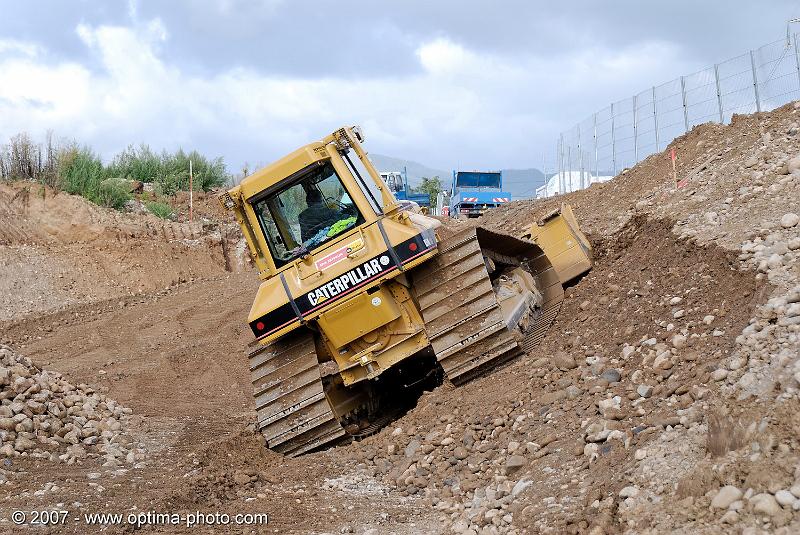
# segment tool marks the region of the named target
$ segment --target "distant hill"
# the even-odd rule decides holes
[[[370,157],[373,163],[379,171],[403,171],[404,165],[407,169],[408,179],[411,186],[417,186],[421,181],[423,177],[439,177],[445,189],[449,189],[452,178],[452,170],[446,171],[432,168],[418,162],[374,153],[370,153]],[[512,194],[512,198],[517,199],[533,197],[535,193],[535,189],[543,184],[545,180],[544,174],[539,169],[531,168],[529,169],[503,169],[504,189]]]
[[[516,200],[524,198],[534,197],[536,188],[544,184],[545,180],[544,173],[538,169],[534,168],[527,169],[502,169],[503,177],[504,189],[512,194],[512,198]]]
[[[444,186],[450,183],[451,171],[446,171],[434,169],[417,162],[374,153],[370,153],[370,158],[373,164],[380,172],[391,171],[403,171],[404,165],[407,169],[408,179],[410,186],[417,186],[421,181],[423,177],[431,177],[438,176]]]

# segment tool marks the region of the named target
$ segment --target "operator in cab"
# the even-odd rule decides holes
[[[300,213],[298,219],[301,231],[301,241],[306,242],[321,230],[331,225],[341,218],[338,212],[330,208],[323,202],[323,198],[321,192],[315,188],[307,190],[306,197],[307,208]]]

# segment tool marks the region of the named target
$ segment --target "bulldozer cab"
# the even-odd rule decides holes
[[[364,216],[356,205],[330,162],[326,162],[268,192],[263,197],[252,200],[252,206],[276,268],[280,267],[306,254],[365,222]]]
[[[363,139],[357,127],[340,129],[319,142],[310,144],[245,178],[240,185],[223,194],[221,200],[226,209],[234,210],[262,279],[266,279],[299,260],[304,260],[326,246],[359,229],[397,211],[399,207],[396,200],[368,159],[359,142]]]

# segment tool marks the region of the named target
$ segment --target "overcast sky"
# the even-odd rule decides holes
[[[370,151],[415,160],[440,169],[541,167],[543,151],[552,165],[557,134],[602,107],[634,93],[784,36],[787,18],[800,17],[798,0],[730,0],[665,2],[573,0],[564,2],[437,0],[369,1],[235,0],[131,1],[0,0],[0,142],[23,130],[40,139],[48,129],[90,145],[106,160],[130,143],[146,143],[155,149],[195,148],[211,156],[223,156],[233,172],[245,162],[264,164],[345,124],[362,124]]]

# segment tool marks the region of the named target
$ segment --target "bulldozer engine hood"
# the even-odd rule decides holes
[[[340,273],[324,277],[324,282],[303,289],[302,293],[293,293],[290,289],[287,280],[287,271],[280,272],[277,276],[263,283],[259,292],[268,291],[275,300],[281,295],[279,305],[249,322],[251,330],[258,339],[266,338],[297,322],[303,322],[329,306],[342,300],[355,291],[368,285],[396,276],[411,263],[436,249],[436,242],[433,234],[420,233],[394,246],[389,247]],[[333,266],[344,263],[347,258],[347,246],[336,249],[316,259],[315,264],[325,276],[327,270],[334,271]]]

